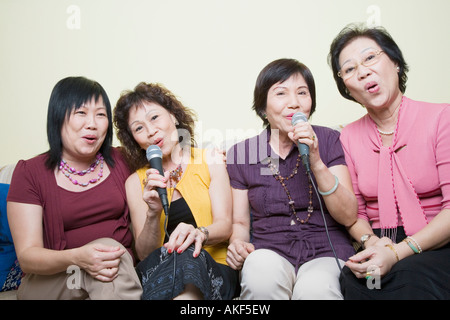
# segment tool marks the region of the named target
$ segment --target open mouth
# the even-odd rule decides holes
[[[95,143],[93,142],[97,141],[97,137],[92,135],[87,135],[89,136],[84,136],[83,139],[89,143]]]
[[[161,148],[163,144],[163,139],[158,139],[154,141],[153,144],[159,146]]]
[[[369,83],[365,85],[365,90],[369,92],[370,93],[374,93],[379,91],[379,87],[377,83],[375,82],[369,82]]]

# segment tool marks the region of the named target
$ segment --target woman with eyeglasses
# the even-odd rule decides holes
[[[342,96],[363,105],[367,110],[367,115],[343,128],[341,138],[359,206],[358,220],[348,231],[362,246],[362,250],[348,260],[341,279],[341,285],[345,299],[450,299],[450,105],[415,101],[404,96],[408,67],[399,48],[387,31],[382,28],[369,28],[352,25],[343,29],[331,44],[329,58],[337,86]]]

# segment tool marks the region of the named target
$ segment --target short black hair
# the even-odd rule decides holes
[[[83,77],[68,77],[59,81],[55,86],[52,91],[49,102],[47,116],[47,135],[49,146],[48,157],[45,165],[50,169],[54,169],[61,161],[63,147],[62,145],[61,130],[65,120],[69,118],[72,111],[78,109],[84,104],[94,98],[97,103],[101,97],[106,108],[108,120],[108,127],[105,139],[99,151],[101,152],[108,165],[114,166],[114,161],[111,156],[111,150],[113,135],[112,114],[110,102],[106,92],[102,86],[97,82]]]
[[[335,38],[331,44],[328,56],[328,62],[332,69],[334,78],[339,91],[344,98],[357,102],[350,94],[342,78],[337,75],[341,68],[339,64],[339,57],[343,49],[354,40],[358,38],[369,38],[376,42],[380,46],[383,51],[392,61],[398,65],[399,69],[399,88],[402,93],[405,93],[406,89],[407,75],[409,68],[400,49],[389,33],[382,27],[368,27],[363,24],[350,24],[345,27]]]
[[[301,74],[306,82],[311,96],[312,102],[310,116],[314,113],[316,106],[316,99],[315,84],[313,76],[309,68],[302,63],[294,59],[288,59],[284,58],[273,61],[263,68],[263,69],[258,76],[254,90],[254,100],[252,108],[263,121],[266,128],[269,124],[268,120],[264,117],[267,105],[267,98],[269,89],[276,83],[285,81],[295,74]]]

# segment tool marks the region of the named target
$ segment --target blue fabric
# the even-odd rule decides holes
[[[6,184],[0,183],[0,213],[1,217],[0,222],[0,246],[8,245],[12,245],[13,243],[12,238],[7,219],[6,208],[6,199],[8,192],[9,188],[9,184]]]
[[[9,184],[0,184],[0,291],[4,291],[15,288],[20,283],[21,271],[19,266],[18,266],[16,254],[7,218],[6,203],[6,198],[9,188]]]

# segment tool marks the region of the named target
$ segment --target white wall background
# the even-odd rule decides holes
[[[382,25],[390,32],[402,50],[410,68],[409,79],[406,94],[413,99],[434,102],[450,102],[449,72],[450,68],[450,0],[318,0],[314,1],[294,0],[54,0],[0,0],[0,166],[32,157],[48,149],[46,134],[46,112],[51,91],[56,82],[65,77],[82,75],[100,82],[108,93],[113,107],[123,89],[132,89],[140,81],[162,83],[198,114],[197,139],[199,143],[210,141],[217,145],[257,134],[261,129],[261,122],[251,109],[253,88],[257,75],[266,64],[278,58],[296,58],[309,66],[316,78],[318,109],[311,120],[315,124],[334,126],[356,120],[366,112],[361,106],[343,99],[337,91],[327,60],[329,45],[338,32],[348,23],[357,22]]]

